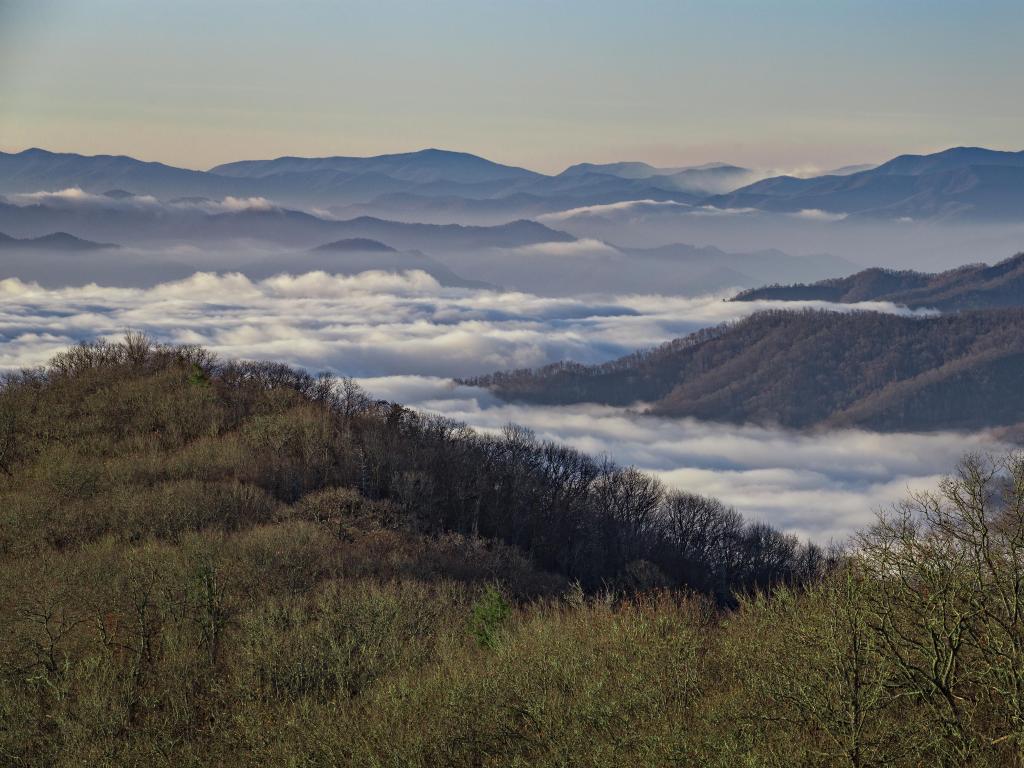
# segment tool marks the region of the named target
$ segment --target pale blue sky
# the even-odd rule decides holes
[[[1019,0],[841,0],[587,1],[342,0],[0,0],[0,150],[18,150],[32,145],[66,151],[123,153],[193,167],[249,157],[397,152],[432,146],[475,152],[497,160],[549,171],[583,160],[639,159],[665,165],[724,160],[771,168],[827,167],[962,144],[1024,149],[1024,3]]]

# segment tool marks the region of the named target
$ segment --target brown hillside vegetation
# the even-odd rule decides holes
[[[159,347],[135,335],[119,345],[84,345],[58,357],[49,368],[11,376],[0,389],[0,763],[18,766],[737,766],[1024,766],[1024,604],[1024,460],[969,461],[936,494],[913,499],[862,536],[845,556],[828,557],[765,526],[750,525],[712,499],[667,492],[649,477],[588,459],[512,428],[494,439],[388,404],[370,402],[355,386],[265,363],[218,363],[200,349]],[[714,597],[677,588],[686,583]]]
[[[806,311],[763,311],[744,320],[705,331],[595,367],[563,363],[535,370],[514,371],[468,380],[469,384],[487,387],[506,399],[551,404],[590,402],[623,406],[645,401],[656,414],[740,423],[751,422],[802,428],[816,426],[858,426],[883,431],[957,429],[1014,425],[1024,420],[1024,310],[973,312],[925,319],[869,312]]]

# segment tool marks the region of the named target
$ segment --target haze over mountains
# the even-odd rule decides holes
[[[30,238],[15,238],[0,232],[0,250],[7,251],[17,251],[21,250],[42,251],[52,250],[67,251],[87,251],[104,250],[118,247],[117,245],[108,243],[98,243],[81,239],[64,232],[56,232],[51,234]]]
[[[169,200],[182,197],[235,198],[261,197],[286,206],[308,207],[393,206],[396,199],[413,215],[418,209],[469,213],[475,208],[514,216],[523,211],[541,212],[635,200],[666,200],[724,208],[752,208],[793,213],[808,210],[867,217],[985,220],[1020,219],[1024,214],[1024,195],[1021,191],[1024,152],[1002,152],[978,148],[959,147],[930,155],[902,155],[874,168],[853,167],[811,178],[783,176],[758,180],[767,173],[722,163],[686,168],[658,168],[639,162],[573,165],[555,176],[503,165],[470,154],[433,149],[373,157],[283,158],[232,162],[202,172],[118,156],[88,156],[31,149],[18,153],[0,153],[0,194],[19,194],[75,188],[96,194],[117,190]]]
[[[813,284],[774,285],[743,291],[733,301],[823,301],[845,303],[872,301],[885,301],[911,308],[933,308],[946,311],[1024,306],[1024,252],[993,265],[974,264],[936,274],[875,268],[862,271],[848,277],[823,280]]]
[[[438,248],[514,247],[545,242],[568,242],[575,238],[536,222],[521,220],[487,227],[453,224],[442,225],[393,222],[370,217],[361,217],[342,221],[273,206],[260,198],[217,204],[189,201],[164,204],[145,198],[137,202],[135,197],[118,199],[72,196],[64,198],[54,196],[24,205],[0,202],[0,231],[24,237],[41,230],[73,230],[79,236],[117,239],[122,243],[197,242],[244,240],[313,247],[329,240],[360,237],[388,240],[387,245],[398,248],[431,245]]]
[[[123,275],[111,259],[94,258],[99,275],[115,284],[151,284],[202,270],[247,269],[260,276],[269,268],[347,270],[337,257],[314,249],[339,240],[370,239],[411,258],[384,251],[348,258],[350,265],[396,270],[422,264],[446,286],[490,285],[548,295],[629,291],[690,295],[780,283],[810,283],[851,273],[879,259],[888,266],[925,268],[929,272],[979,258],[991,259],[1017,248],[1024,231],[1024,197],[1015,175],[1024,172],[1023,154],[961,148],[924,156],[902,156],[874,168],[849,167],[815,178],[780,177],[756,180],[765,173],[720,162],[685,168],[659,168],[642,162],[580,163],[552,176],[497,163],[470,154],[435,150],[371,157],[284,158],[233,162],[202,172],[118,156],[86,156],[34,150],[0,155],[0,233],[23,240],[64,232],[81,240],[123,245],[128,251]],[[71,249],[54,240],[40,263],[8,258],[0,264],[0,275],[55,282],[48,270],[83,280],[89,271],[80,263],[64,273],[61,255]]]
[[[875,168],[843,176],[824,176],[807,179],[781,177],[763,180],[707,201],[714,206],[724,208],[754,208],[773,211],[791,212],[818,210],[830,213],[882,218],[1010,220],[1024,218],[1024,152],[1002,152],[980,148],[958,147],[931,155],[906,155],[895,158]]]

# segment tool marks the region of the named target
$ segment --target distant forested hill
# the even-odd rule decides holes
[[[735,297],[734,301],[777,300],[787,301],[816,300],[844,303],[868,301],[886,301],[912,308],[928,307],[946,311],[1024,306],[1024,253],[1020,253],[995,265],[969,265],[937,274],[876,268],[865,270],[844,278],[833,278],[811,284],[775,285],[743,291]]]
[[[733,422],[773,423],[800,428],[820,425],[865,427],[884,431],[954,429],[1016,424],[1024,420],[1024,310],[994,310],[922,319],[867,312],[771,311],[696,334],[598,366],[559,363],[541,369],[501,373],[468,381],[489,388],[505,399],[552,404],[589,402],[617,405],[646,402],[656,414]]]

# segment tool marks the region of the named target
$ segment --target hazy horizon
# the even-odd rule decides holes
[[[413,3],[305,3],[300,10],[274,2],[176,3],[172,5],[108,0],[86,4],[60,0],[3,0],[0,7],[0,146],[7,151],[35,146],[87,154],[122,154],[201,170],[229,160],[283,156],[376,155],[438,146],[550,173],[577,162],[642,161],[665,167],[720,161],[762,168],[820,170],[963,145],[1013,149],[1024,128],[1024,106],[1014,97],[1024,67],[1016,33],[1024,22],[1024,5],[996,0],[974,3],[794,3],[781,10],[749,2],[646,4],[628,11],[611,3],[519,3],[512,7],[455,0],[423,6]],[[965,35],[986,41],[981,49],[958,45]]]
[[[125,151],[88,151],[71,147],[54,147],[37,144],[11,146],[0,142],[0,153],[17,154],[32,150],[41,150],[55,154],[67,154],[85,157],[106,156],[122,156],[149,163],[156,163],[189,170],[208,172],[221,165],[239,161],[256,160],[267,161],[292,157],[312,159],[335,157],[371,158],[384,156],[413,154],[429,151],[469,154],[503,165],[522,168],[548,175],[555,175],[578,163],[646,163],[655,167],[670,169],[681,167],[694,168],[707,164],[721,163],[743,165],[726,157],[710,157],[682,163],[659,163],[647,158],[625,157],[594,159],[577,159],[564,164],[542,169],[512,160],[506,160],[469,151],[460,147],[423,146],[390,149],[370,154],[359,154],[341,149],[317,155],[286,152],[282,154],[261,156],[229,156],[208,165],[173,162],[164,158],[138,155]],[[878,165],[895,157],[906,155],[928,155],[951,149],[967,147],[1009,152],[1024,151],[1024,143],[1019,145],[987,146],[972,144],[949,145],[902,151],[898,150],[876,157],[854,162],[831,165],[816,165],[809,163],[798,163],[785,167],[769,164],[747,163],[744,167],[776,173],[780,175],[813,176],[828,171],[863,165],[869,166]]]

